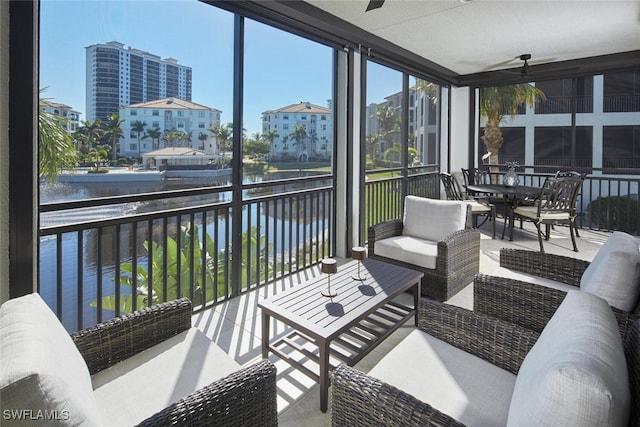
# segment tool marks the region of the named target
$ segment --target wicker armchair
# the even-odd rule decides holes
[[[334,371],[332,379],[332,427],[355,426],[396,426],[400,425],[431,426],[461,426],[460,422],[410,394],[384,381],[342,364]],[[540,336],[538,332],[480,313],[422,298],[419,309],[419,329],[433,336],[505,370],[517,375],[525,358]],[[626,358],[631,396],[631,407],[628,426],[640,426],[640,320],[629,326],[623,338],[624,353]],[[423,387],[431,387],[427,381]],[[523,308],[530,313],[536,308],[530,310]]]
[[[435,268],[427,268],[416,264],[381,255],[376,249],[376,243],[383,240],[406,235],[405,224],[407,220],[407,214],[405,209],[405,219],[388,220],[369,227],[368,232],[368,251],[369,257],[393,264],[420,271],[424,273],[421,283],[421,295],[440,301],[447,300],[467,286],[472,283],[474,277],[479,271],[480,245],[480,232],[471,228],[472,219],[470,206],[463,205],[466,210],[466,226],[453,232],[434,242],[437,247]],[[420,221],[424,223],[434,221],[431,212],[422,210]],[[462,202],[449,202],[453,203],[464,203]]]
[[[255,364],[240,369],[179,400],[139,424],[144,426],[187,425],[252,426],[277,426],[276,381],[276,370],[273,364],[266,359]],[[186,297],[175,301],[159,304],[108,321],[87,329],[73,333],[71,337],[85,360],[92,375],[117,364],[117,363],[154,346],[191,328],[192,304]]]

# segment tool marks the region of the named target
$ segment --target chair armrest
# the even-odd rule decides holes
[[[421,298],[418,311],[418,328],[432,336],[444,341],[458,348],[483,359],[516,375],[522,362],[539,337],[539,333],[512,323],[496,318],[462,308],[424,298]]]
[[[437,242],[437,264],[436,269],[440,271],[453,271],[459,269],[461,265],[465,265],[469,268],[469,264],[474,263],[473,269],[476,273],[479,269],[480,247],[480,232],[475,229],[463,229],[450,234],[442,240]]]
[[[517,280],[487,275],[478,274],[474,280],[474,311],[483,314],[501,319],[540,333],[544,328],[566,296],[566,292],[556,289]],[[611,307],[618,323],[620,334],[624,338],[635,321],[640,319],[640,315]]]
[[[402,220],[398,219],[392,219],[394,220],[389,220],[373,225],[368,228],[368,245],[369,253],[372,254],[374,253],[374,245],[376,241],[395,236],[398,236],[402,234],[403,226]]]
[[[527,250],[502,248],[500,251],[500,266],[506,268],[576,286],[579,286],[582,275],[591,262],[564,256]]]
[[[397,388],[343,364],[339,366],[334,370],[332,378],[332,405],[331,426],[336,427],[368,427],[372,425],[389,427],[402,426],[464,426],[456,420]]]
[[[188,298],[184,298],[159,304],[117,317],[89,328],[72,333],[71,337],[82,355],[92,375],[182,332],[191,327],[192,305]]]
[[[566,296],[566,292],[556,289],[508,278],[479,274],[474,279],[474,311],[504,320],[538,332],[542,331]]]
[[[277,406],[276,367],[269,361],[265,359],[257,363],[239,370],[198,390],[190,395],[178,401],[139,424],[141,426],[176,426],[180,425],[189,426],[199,425],[216,426],[277,426]]]

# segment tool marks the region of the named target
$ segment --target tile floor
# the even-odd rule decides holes
[[[256,303],[261,299],[293,286],[319,273],[317,268],[312,268],[208,310],[194,315],[192,322],[243,366],[261,359],[261,316]],[[293,426],[330,426],[331,400],[329,402],[329,410],[323,414],[319,408],[319,386],[305,375],[294,369],[287,363],[270,354],[277,368],[277,376],[279,425],[284,427]],[[481,246],[480,273],[490,274],[498,265],[500,248],[505,247],[539,250],[535,227],[525,222],[523,229],[515,228],[514,233],[514,241],[500,240],[501,225],[497,226],[498,236],[492,240],[488,224],[482,229]],[[544,242],[545,251],[590,260],[608,237],[609,233],[583,230],[578,241],[579,253],[572,251],[567,227],[557,227],[553,232],[550,240]],[[399,342],[414,328],[413,321],[408,321],[355,366],[366,373],[380,360],[385,353]],[[447,302],[472,309],[473,289],[471,284]],[[271,331],[272,337],[284,335],[288,331],[282,323],[273,321]],[[404,294],[399,298],[406,298],[410,304],[413,296]]]

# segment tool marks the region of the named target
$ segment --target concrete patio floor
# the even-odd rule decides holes
[[[317,268],[313,268],[237,298],[214,308],[193,316],[193,324],[200,329],[238,362],[242,365],[252,364],[261,358],[261,316],[257,304],[259,300],[280,292],[320,273]],[[329,426],[331,418],[331,400],[329,400],[329,409],[325,414],[320,411],[319,385],[277,357],[270,355],[277,368],[278,408],[279,426]],[[498,236],[492,240],[489,225],[485,224],[482,229],[481,244],[480,273],[490,274],[498,266],[500,249],[504,247],[534,250],[538,252],[539,248],[535,227],[530,223],[525,223],[522,231],[516,223],[513,241],[501,240],[502,223],[496,226]],[[599,248],[606,240],[611,233],[595,231],[580,230],[580,237],[577,241],[579,252],[572,252],[568,227],[557,227],[552,231],[551,240],[543,242],[546,252],[591,260]],[[366,373],[392,348],[400,342],[415,327],[410,320],[395,332],[354,367]],[[473,285],[471,284],[451,299],[448,303],[472,309],[473,303]],[[281,323],[272,320],[271,331],[272,337],[281,336],[289,330]],[[399,296],[411,304],[413,298],[409,293]]]

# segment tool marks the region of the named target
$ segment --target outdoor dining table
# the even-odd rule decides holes
[[[533,201],[539,197],[542,188],[534,186],[521,186],[519,185],[511,187],[499,184],[473,184],[466,187],[468,192],[480,193],[490,195],[502,195],[505,200],[506,210],[505,227],[503,227],[502,240],[504,236],[506,225],[506,221],[508,218],[509,226],[509,240],[513,242],[514,213],[514,209],[526,200]]]

